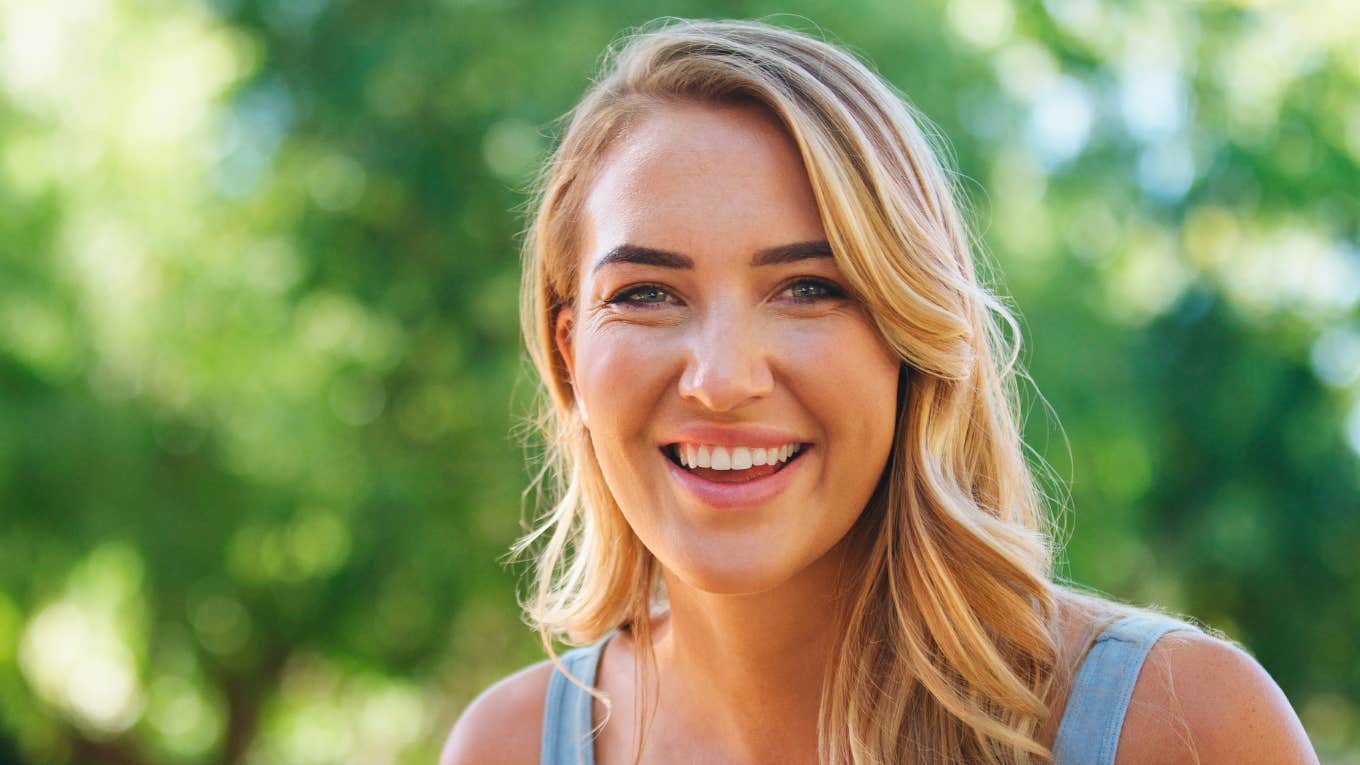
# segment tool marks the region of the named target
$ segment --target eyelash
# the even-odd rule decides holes
[[[652,302],[636,301],[629,299],[639,293],[654,292],[669,294],[665,288],[654,284],[644,284],[624,288],[605,300],[605,304],[624,305],[649,309],[662,305],[662,302]],[[820,300],[841,298],[845,296],[844,290],[832,282],[817,278],[805,277],[793,281],[784,288],[786,290],[808,285],[824,290],[824,294],[813,297],[794,298],[795,302],[802,304],[812,304]]]

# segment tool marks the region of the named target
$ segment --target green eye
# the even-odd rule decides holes
[[[650,287],[635,290],[629,293],[629,300],[633,302],[656,302],[665,301],[665,292],[657,288]]]
[[[809,303],[824,299],[844,297],[844,291],[832,283],[819,279],[806,278],[796,281],[787,288],[795,301]]]
[[[803,282],[792,286],[791,289],[795,297],[802,298],[810,298],[819,297],[826,294],[826,290],[824,286],[819,284],[808,282]]]
[[[648,306],[664,304],[669,299],[669,292],[655,285],[641,285],[622,290],[604,301],[609,304],[638,305]]]

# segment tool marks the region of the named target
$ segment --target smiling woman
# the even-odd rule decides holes
[[[525,607],[551,658],[495,685],[467,709],[446,743],[444,762],[592,762],[951,763],[1312,762],[1315,758],[1289,705],[1271,679],[1243,652],[1180,621],[1079,593],[1052,580],[1050,531],[1021,445],[1013,401],[1014,349],[1003,341],[1011,316],[976,277],[972,250],[947,177],[907,103],[847,53],[800,34],[752,22],[672,22],[630,37],[577,109],[548,169],[525,260],[523,319],[528,346],[546,386],[541,424],[549,458],[541,477],[555,504],[515,549],[536,551],[539,576]],[[556,657],[552,638],[584,646]]]

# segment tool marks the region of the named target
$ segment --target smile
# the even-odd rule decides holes
[[[709,506],[724,508],[738,508],[762,504],[776,497],[800,472],[799,467],[806,461],[805,456],[811,449],[811,444],[793,443],[768,449],[744,447],[728,447],[691,444],[671,444],[661,449],[673,478],[688,493]]]
[[[792,442],[773,448],[734,446],[730,447],[688,443],[671,444],[668,448],[670,457],[684,468],[706,468],[718,471],[742,471],[759,466],[777,466],[789,460],[801,450],[803,444]]]

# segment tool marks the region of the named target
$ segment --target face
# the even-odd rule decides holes
[[[577,300],[557,317],[556,336],[605,481],[634,531],[670,574],[701,590],[733,594],[762,592],[783,583],[823,557],[847,533],[871,496],[890,454],[900,362],[874,328],[831,255],[812,190],[796,147],[774,119],[758,108],[673,105],[652,113],[617,141],[588,190],[581,230],[583,259]]]

